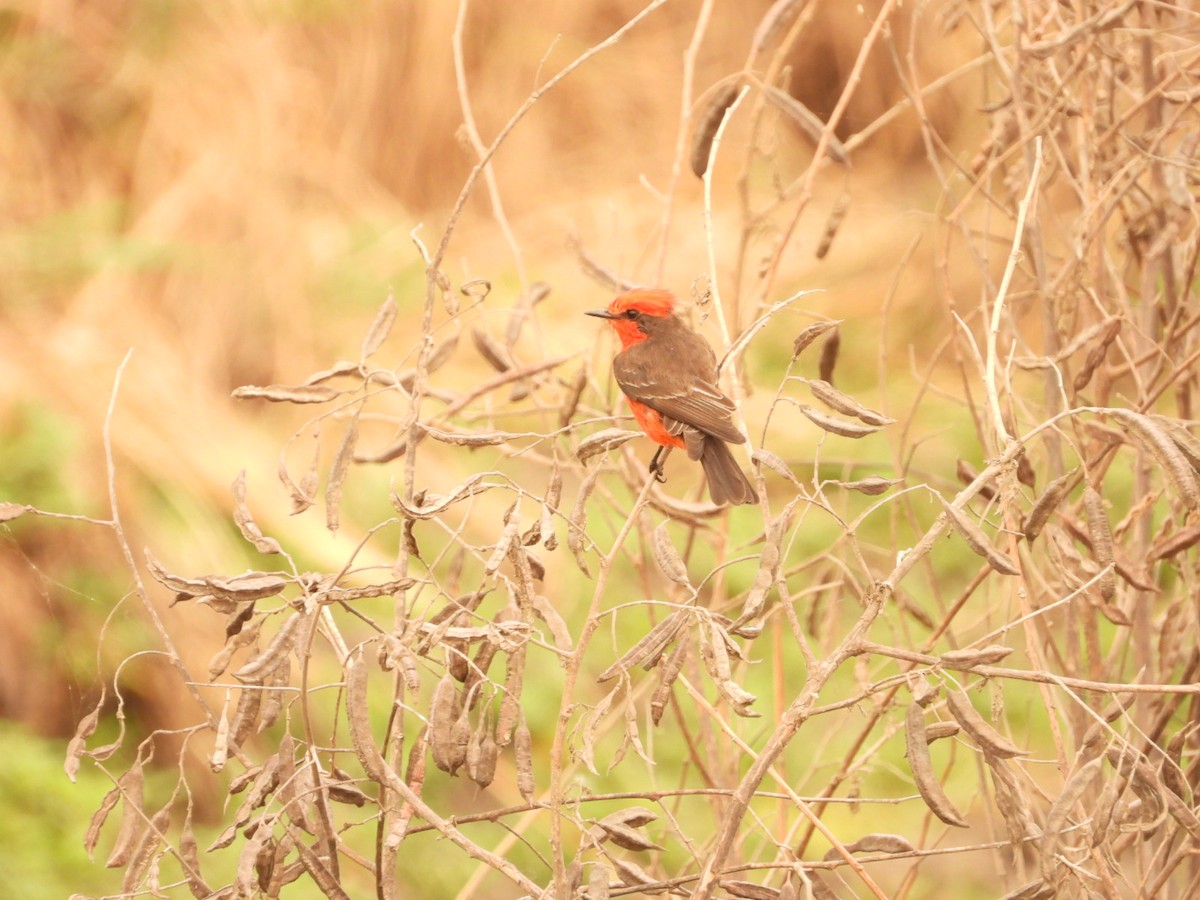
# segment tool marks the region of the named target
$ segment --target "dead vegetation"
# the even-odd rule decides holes
[[[234,524],[263,560],[251,573],[199,574],[132,545],[120,514],[111,420],[105,427],[112,513],[93,523],[117,536],[145,613],[182,692],[188,725],[127,735],[119,678],[108,684],[70,743],[66,769],[101,765],[114,784],[84,839],[124,875],[119,896],[273,897],[300,879],[327,897],[402,897],[435,859],[448,869],[414,890],[460,896],[922,897],[954,882],[957,896],[1163,898],[1195,895],[1198,670],[1197,571],[1200,442],[1191,430],[1197,353],[1196,270],[1197,14],[1191,4],[873,3],[828,108],[806,103],[791,68],[820,43],[827,4],[778,0],[754,27],[745,64],[697,84],[697,54],[714,37],[708,1],[688,15],[674,156],[653,215],[655,237],[634,277],[582,233],[574,244],[583,270],[611,284],[664,279],[675,232],[696,232],[694,316],[724,348],[729,393],[741,401],[761,506],[731,512],[710,506],[680,465],[664,487],[645,475],[645,442],[623,426],[602,340],[546,340],[543,312],[560,291],[536,281],[508,212],[500,154],[571,75],[621,48],[665,2],[650,2],[553,71],[501,123],[476,124],[465,50],[477,13],[463,0],[447,42],[473,165],[440,233],[411,233],[425,285],[383,302],[354,357],[284,383],[239,387],[241,404],[288,403],[299,419],[278,460],[291,511],[354,538],[338,563],[313,572],[308,553],[261,523],[256,483],[234,481]],[[787,288],[794,255],[835,253],[880,181],[855,169],[905,120],[924,156],[915,164],[935,190],[904,254],[882,261],[881,333],[869,342],[833,304]],[[447,254],[477,196],[511,251],[519,288],[454,275]],[[199,606],[227,638],[203,670],[187,660],[169,617]],[[197,842],[196,796],[227,791],[214,841]],[[173,791],[149,791],[144,776],[168,749],[179,757]],[[856,102],[868,72],[897,86],[884,109]],[[934,275],[922,309],[895,300],[924,263]],[[120,735],[102,747],[89,740],[116,695]],[[782,348],[782,363],[763,384],[753,356]],[[930,349],[929,358],[896,356],[895,331]],[[379,511],[369,528],[348,525],[347,505]],[[965,103],[983,111],[959,128],[944,113]],[[7,502],[0,519],[53,514]]]

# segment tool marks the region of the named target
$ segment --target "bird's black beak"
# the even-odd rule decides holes
[[[618,318],[605,309],[586,310],[585,314],[591,316],[607,319]]]

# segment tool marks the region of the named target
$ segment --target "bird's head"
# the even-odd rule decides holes
[[[604,309],[590,310],[585,314],[607,319],[617,333],[624,347],[645,339],[657,325],[671,318],[675,307],[675,298],[671,292],[660,289],[635,289],[618,296]]]

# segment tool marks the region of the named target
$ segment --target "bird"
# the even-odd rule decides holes
[[[732,421],[736,406],[719,388],[715,353],[707,341],[677,316],[674,294],[664,289],[634,289],[615,297],[606,309],[587,310],[585,314],[606,319],[619,337],[621,349],[613,358],[612,371],[640,428],[659,445],[648,468],[658,481],[665,481],[661,455],[667,447],[685,448],[689,457],[702,463],[712,500],[716,505],[758,503],[758,494],[730,452],[729,444],[743,444],[746,438]]]

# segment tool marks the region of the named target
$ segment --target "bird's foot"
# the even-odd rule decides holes
[[[666,483],[666,478],[661,458],[662,448],[660,447],[653,456],[649,464],[649,471],[658,483]]]

